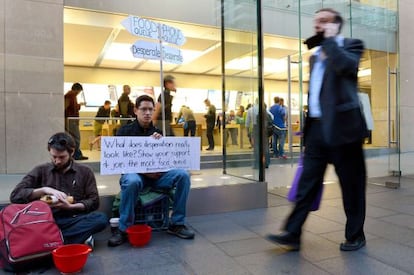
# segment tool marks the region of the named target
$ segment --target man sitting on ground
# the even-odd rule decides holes
[[[188,196],[190,188],[190,177],[187,171],[180,169],[173,169],[166,172],[158,173],[139,173],[123,174],[120,179],[121,193],[121,197],[119,209],[120,215],[118,231],[108,240],[108,246],[118,246],[125,242],[127,238],[126,229],[135,223],[135,209],[139,193],[145,185],[161,189],[169,189],[176,187],[173,206],[173,211],[170,220],[170,224],[167,232],[184,239],[190,239],[194,238],[194,233],[185,226],[186,206]],[[152,121],[152,116],[155,106],[153,99],[147,95],[142,95],[136,99],[134,111],[137,117],[136,121],[130,124],[125,125],[118,130],[117,136],[151,136],[157,139],[162,137],[160,130],[153,126]]]
[[[50,201],[54,216],[56,222],[62,232],[65,244],[85,243],[93,247],[93,241],[92,234],[98,233],[106,228],[108,221],[107,216],[103,213],[93,211],[97,209],[99,205],[99,197],[95,177],[91,169],[83,165],[74,162],[73,157],[75,147],[75,143],[72,137],[65,133],[57,133],[49,139],[47,147],[51,157],[52,162],[43,164],[36,167],[28,173],[14,189],[10,196],[11,203],[28,203],[46,196]],[[73,201],[68,200],[69,196],[73,198]]]

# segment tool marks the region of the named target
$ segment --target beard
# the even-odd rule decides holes
[[[72,161],[70,158],[66,163],[61,165],[57,165],[53,163],[54,167],[57,171],[61,172],[68,168],[71,165]]]

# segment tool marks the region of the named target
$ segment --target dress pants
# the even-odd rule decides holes
[[[214,124],[211,124],[207,123],[207,128],[206,133],[208,141],[209,147],[210,149],[214,149],[215,144],[214,143],[214,138],[213,134],[214,130]]]
[[[79,120],[75,119],[65,119],[65,131],[69,133],[73,138],[75,142],[75,146],[74,159],[80,159],[83,155],[82,151],[80,149],[80,141],[81,137],[79,127]]]
[[[300,236],[302,227],[308,215],[313,202],[317,195],[323,181],[324,174],[328,163],[332,163],[338,176],[342,193],[343,204],[347,220],[346,222],[345,237],[349,241],[354,241],[360,237],[364,237],[364,233],[363,229],[366,211],[366,172],[365,163],[362,145],[362,141],[333,147],[327,146],[322,137],[321,120],[310,119],[308,130],[305,137],[305,148],[303,173],[300,179],[296,199],[296,204],[287,221],[285,226],[285,230],[297,236]]]

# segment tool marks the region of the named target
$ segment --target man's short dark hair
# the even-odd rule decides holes
[[[175,78],[174,76],[170,75],[166,75],[164,78],[164,86],[167,84],[165,83],[174,82]]]
[[[52,148],[60,152],[66,151],[70,154],[74,153],[75,147],[75,142],[71,135],[68,134],[64,132],[59,132],[50,137],[48,141],[47,148],[49,152]]]
[[[340,13],[337,11],[331,8],[322,8],[315,12],[317,13],[325,11],[334,14],[335,18],[334,19],[334,23],[339,23],[338,33],[340,33],[343,25],[344,24],[344,20]]]
[[[112,101],[106,100],[104,103],[104,105],[108,105],[109,104],[110,106],[111,102]]]
[[[83,88],[81,84],[79,83],[74,83],[72,86],[71,90],[76,91],[83,91]]]
[[[151,102],[153,106],[154,105],[155,105],[154,101],[152,97],[148,95],[143,95],[139,96],[136,100],[135,107],[138,108],[139,108],[139,107],[141,103],[141,102],[146,101]]]

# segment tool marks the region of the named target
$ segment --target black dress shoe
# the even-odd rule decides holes
[[[359,249],[365,246],[366,244],[366,242],[365,237],[361,237],[353,241],[349,241],[347,240],[343,243],[340,244],[340,250],[343,251],[354,251]]]
[[[296,236],[291,233],[287,232],[285,232],[277,235],[271,234],[266,235],[266,239],[272,242],[282,245],[289,250],[294,251],[299,251],[300,249],[300,237]]]

